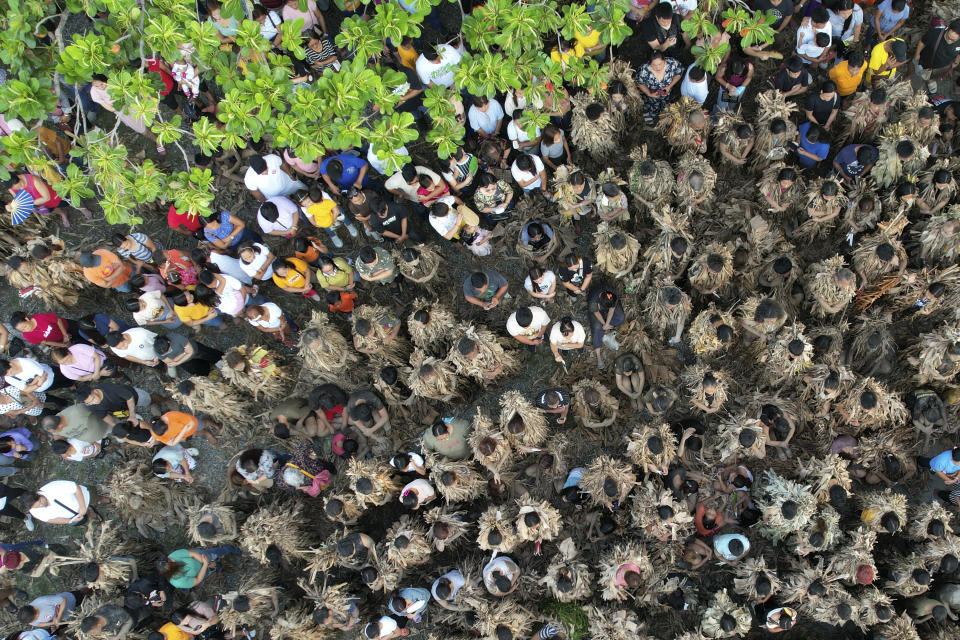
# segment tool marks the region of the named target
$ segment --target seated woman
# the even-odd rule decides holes
[[[171,479],[177,482],[193,483],[194,477],[191,471],[195,468],[197,463],[194,456],[198,453],[196,449],[186,449],[181,445],[163,446],[154,456],[152,460],[152,472],[158,477],[164,479]]]
[[[515,207],[514,194],[509,184],[496,178],[492,174],[485,172],[479,176],[478,185],[473,197],[477,208],[485,217],[488,223],[493,226],[510,218],[510,211]]]
[[[249,449],[239,454],[234,460],[229,472],[229,477],[231,484],[238,487],[242,486],[254,493],[258,493],[273,486],[275,477],[278,472],[290,458],[290,454],[285,454],[265,449]]]

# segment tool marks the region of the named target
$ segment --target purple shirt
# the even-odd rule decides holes
[[[76,344],[68,348],[68,352],[74,357],[74,363],[70,364],[59,364],[60,372],[67,378],[73,380],[78,380],[83,377],[93,374],[97,369],[95,359],[95,355],[99,355],[102,363],[106,361],[106,357],[103,352],[89,345],[83,344]]]
[[[18,445],[26,447],[26,451],[32,451],[34,448],[34,444],[31,439],[30,431],[24,427],[16,427],[3,433],[0,433],[0,439],[6,438],[10,438]],[[9,457],[13,457],[14,451],[9,452],[1,454]]]

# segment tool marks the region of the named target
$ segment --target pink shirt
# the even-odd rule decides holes
[[[286,149],[283,153],[283,158],[290,166],[300,170],[304,173],[314,174],[319,170],[319,163],[315,161],[310,163],[306,163],[302,160],[294,156],[291,156]]]
[[[291,7],[290,4],[284,4],[281,14],[284,21],[292,21],[298,18],[303,18],[304,22],[302,30],[306,30],[312,27],[318,23],[316,15],[312,12],[319,11],[315,0],[308,0],[307,5],[307,12],[301,12],[298,6]]]
[[[67,378],[73,380],[77,380],[85,376],[93,374],[96,370],[95,356],[99,355],[102,363],[106,361],[106,357],[103,352],[89,345],[83,344],[77,344],[69,347],[68,351],[73,357],[75,363],[69,364],[60,364],[59,367],[61,373]]]

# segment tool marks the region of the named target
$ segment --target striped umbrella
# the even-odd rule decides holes
[[[34,198],[27,190],[20,190],[15,195],[8,208],[11,215],[11,221],[14,226],[22,223],[31,215],[34,210]]]

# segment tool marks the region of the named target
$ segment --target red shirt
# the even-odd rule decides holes
[[[170,228],[177,230],[182,226],[192,233],[202,228],[204,224],[199,215],[183,213],[178,212],[172,204],[169,209],[167,218]]]
[[[148,58],[146,59],[148,71],[158,73],[165,87],[165,89],[159,92],[163,96],[168,95],[175,85],[173,77],[159,66],[159,61],[155,58]]]
[[[66,337],[59,327],[57,323],[59,319],[57,315],[53,313],[42,313],[34,315],[30,318],[36,322],[36,328],[30,331],[23,332],[23,338],[28,342],[32,344],[39,345],[44,341],[59,342],[64,342]]]

